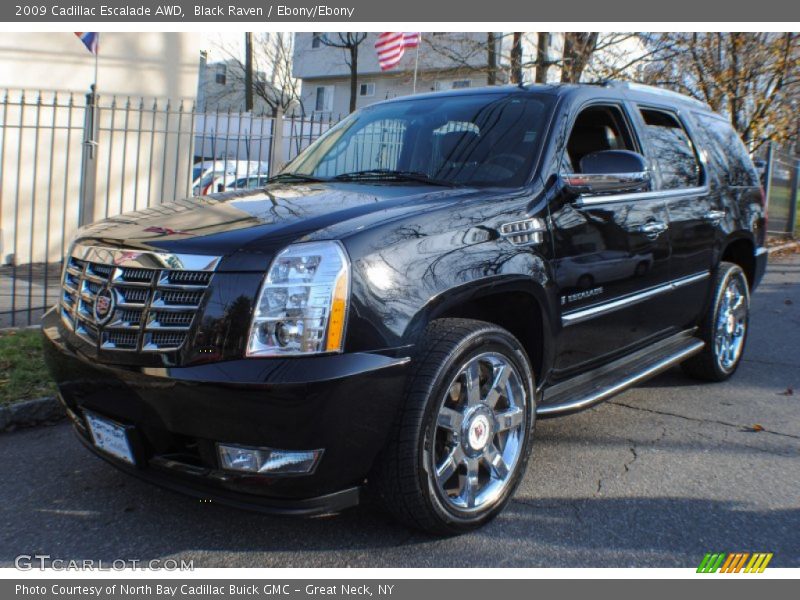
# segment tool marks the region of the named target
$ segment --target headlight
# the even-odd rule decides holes
[[[349,292],[350,268],[348,259],[340,243],[332,241],[293,244],[279,253],[272,262],[260,292],[251,327],[247,352],[247,356],[280,356],[338,352],[342,350]]]

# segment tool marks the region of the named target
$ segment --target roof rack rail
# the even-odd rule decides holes
[[[602,85],[629,89],[633,91],[638,91],[677,99],[700,106],[707,109],[711,109],[707,103],[682,93],[659,87],[635,82],[614,80],[603,80],[598,84]]]

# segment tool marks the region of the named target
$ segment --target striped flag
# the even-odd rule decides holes
[[[99,39],[99,32],[75,32],[75,34],[81,41],[91,53],[96,55],[98,53]]]
[[[388,70],[397,65],[403,56],[406,48],[418,47],[420,40],[420,32],[384,32],[379,35],[375,45],[381,70]]]

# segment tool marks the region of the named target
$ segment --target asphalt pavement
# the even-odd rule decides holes
[[[753,298],[750,337],[742,366],[729,382],[707,385],[686,379],[677,368],[590,411],[538,423],[533,456],[522,484],[504,513],[487,527],[468,535],[440,540],[407,530],[366,507],[334,516],[307,520],[270,517],[203,503],[130,478],[87,452],[64,424],[0,434],[0,566],[12,566],[16,555],[40,553],[67,560],[193,559],[195,567],[349,566],[360,567],[696,566],[706,552],[774,552],[771,566],[800,567],[800,276],[800,255],[773,260],[765,280]]]

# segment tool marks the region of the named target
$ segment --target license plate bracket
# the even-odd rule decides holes
[[[131,465],[136,465],[134,454],[128,432],[129,428],[119,423],[85,410],[84,415],[95,447],[102,452]]]

